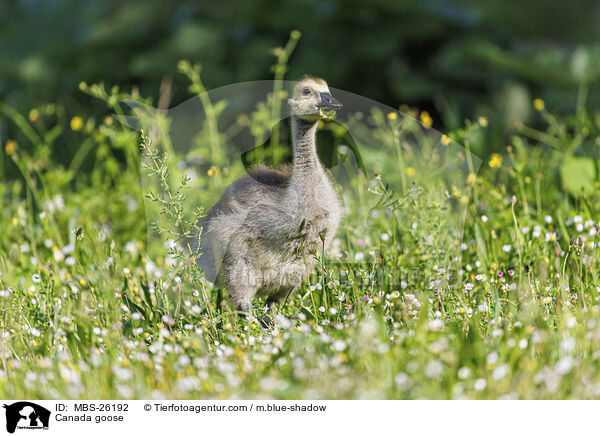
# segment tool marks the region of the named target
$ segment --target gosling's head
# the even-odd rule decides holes
[[[288,101],[291,107],[292,114],[307,121],[316,121],[320,118],[332,118],[336,110],[342,109],[342,104],[333,97],[330,92],[327,83],[322,79],[314,77],[306,76],[296,84],[292,92],[292,97]]]

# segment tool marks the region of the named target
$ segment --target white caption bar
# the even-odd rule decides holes
[[[263,435],[276,431],[287,436],[313,434],[418,434],[505,435],[516,430],[518,434],[584,434],[595,425],[597,402],[521,401],[470,401],[336,401],[222,400],[182,401],[177,400],[95,401],[43,401],[3,400],[4,412],[0,418],[1,434],[5,431],[18,435],[37,434],[32,430],[44,429],[43,435],[92,435],[123,434],[164,435],[174,431],[198,430],[198,434],[226,434]]]

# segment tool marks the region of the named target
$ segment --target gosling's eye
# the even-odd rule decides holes
[[[311,92],[312,91],[308,88],[304,88],[302,92],[304,96],[305,95],[306,96],[310,94]]]

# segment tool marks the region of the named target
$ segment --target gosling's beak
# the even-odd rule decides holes
[[[343,106],[340,102],[335,99],[330,93],[326,92],[322,92],[320,93],[321,97],[321,102],[316,106],[325,110],[338,110],[342,108]]]

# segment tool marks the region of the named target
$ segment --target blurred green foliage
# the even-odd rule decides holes
[[[55,103],[65,108],[67,120],[78,114],[84,118],[105,116],[106,108],[79,93],[77,84],[103,82],[108,86],[118,85],[123,89],[139,87],[142,95],[153,96],[156,105],[161,81],[172,80],[171,105],[188,98],[184,77],[176,72],[177,61],[184,58],[202,64],[203,79],[208,89],[236,82],[271,78],[273,61],[266,53],[286,42],[292,29],[300,30],[303,35],[289,63],[288,78],[295,79],[306,72],[326,78],[332,86],[364,95],[395,107],[406,104],[428,110],[434,117],[434,127],[448,131],[461,127],[464,119],[484,115],[493,122],[485,150],[474,150],[485,154],[504,146],[514,119],[529,123],[532,112],[531,99],[541,96],[554,111],[565,112],[575,107],[580,83],[594,87],[599,71],[600,4],[593,1],[528,0],[516,1],[437,0],[317,1],[194,2],[182,0],[84,1],[7,0],[0,3],[0,100],[24,113],[42,104]],[[67,163],[80,144],[76,135],[53,149],[55,158]],[[6,141],[18,131],[12,124],[0,121],[0,140]],[[586,104],[598,107],[597,93],[591,92]]]

